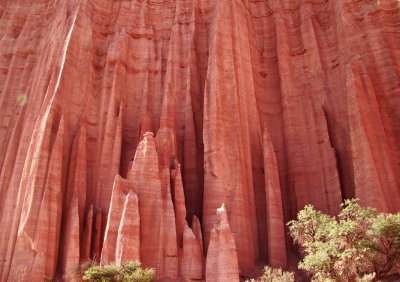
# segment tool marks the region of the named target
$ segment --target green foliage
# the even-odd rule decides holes
[[[133,262],[129,262],[120,266],[113,264],[104,265],[104,266],[99,265],[95,265],[90,267],[86,269],[83,276],[83,280],[86,280],[100,282],[112,282],[116,281],[127,282],[149,282],[154,281],[155,277],[155,270],[150,268],[151,269],[143,269],[140,262],[135,261]]]
[[[155,270],[150,268],[151,269],[145,269],[141,268],[141,266],[140,262],[136,261],[134,262],[129,262],[121,266],[121,274],[123,278],[122,281],[126,281],[126,282],[130,281],[143,282],[150,282],[154,280],[155,278]]]
[[[247,281],[248,282],[294,282],[295,280],[294,275],[292,272],[288,272],[281,270],[283,269],[278,269],[272,268],[268,266],[265,266],[264,269],[262,276],[256,279],[252,279]]]
[[[85,271],[83,278],[85,280],[104,282],[109,281],[120,281],[120,268],[114,264],[111,264],[102,266],[100,265],[94,266]]]
[[[28,103],[28,97],[26,95],[22,94],[20,95],[18,95],[17,99],[17,103],[18,105],[23,107],[24,106]]]
[[[399,273],[400,265],[400,214],[391,214],[379,213],[373,209],[360,206],[356,200],[346,200],[342,206],[342,210],[337,218],[325,214],[319,211],[315,210],[313,206],[309,205],[299,212],[297,219],[288,223],[289,232],[295,243],[299,245],[304,254],[304,258],[299,264],[299,268],[311,273],[315,281],[373,281]]]

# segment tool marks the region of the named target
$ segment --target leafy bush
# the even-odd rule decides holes
[[[155,277],[155,270],[150,268],[151,269],[143,269],[140,262],[136,261],[132,262],[129,262],[120,266],[113,264],[104,265],[104,266],[99,265],[95,265],[90,267],[84,272],[83,279],[84,280],[103,282],[112,282],[116,281],[127,282],[149,282],[154,281]]]
[[[337,219],[314,209],[311,205],[306,206],[303,210],[298,213],[297,219],[288,223],[290,235],[299,246],[304,254],[304,259],[299,263],[299,267],[312,275],[314,281],[373,281],[398,275],[400,267],[400,213],[394,214],[379,213],[374,209],[360,206],[356,200],[346,200]]]
[[[150,282],[154,280],[155,278],[155,270],[151,268],[149,269],[145,269],[141,268],[141,266],[140,262],[136,261],[134,262],[130,262],[122,265],[121,268],[121,274],[123,278],[122,281],[126,281],[145,282]]]
[[[265,266],[263,272],[262,276],[256,279],[252,279],[247,281],[248,282],[294,282],[295,280],[294,275],[292,272],[288,272],[281,270],[283,269],[278,269],[272,268],[268,266]]]
[[[111,264],[102,266],[100,265],[94,266],[85,271],[83,278],[84,280],[97,281],[105,282],[108,281],[120,281],[120,267],[119,267],[114,264]]]

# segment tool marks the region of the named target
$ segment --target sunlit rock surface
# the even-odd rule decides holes
[[[400,5],[398,0],[349,1],[253,0],[2,0],[0,4],[0,199],[0,281],[42,281],[46,279],[70,278],[70,272],[78,263],[94,258],[104,263],[141,259],[144,266],[156,268],[158,278],[223,281],[224,270],[209,262],[228,255],[232,281],[251,272],[256,265],[267,264],[284,267],[296,263],[296,256],[286,237],[285,225],[305,204],[313,204],[321,211],[336,214],[343,198],[359,198],[361,203],[386,211],[400,211]],[[226,209],[223,221],[216,212],[223,202]],[[229,233],[229,242],[222,240],[220,234]]]

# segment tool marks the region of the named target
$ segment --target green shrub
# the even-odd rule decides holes
[[[288,223],[290,235],[299,246],[304,255],[303,259],[298,266],[312,275],[314,281],[374,281],[399,275],[400,263],[400,213],[394,214],[379,213],[374,209],[360,206],[356,200],[346,200],[338,217],[336,218],[316,210],[310,204],[298,213],[297,219]]]
[[[120,267],[119,267],[114,264],[111,264],[102,266],[100,265],[94,266],[85,271],[83,278],[84,280],[104,282],[111,281],[120,281]]]
[[[121,274],[123,278],[122,281],[126,281],[126,282],[130,281],[143,282],[150,282],[154,280],[155,278],[155,270],[151,268],[145,269],[141,268],[141,266],[140,262],[136,261],[132,262],[130,262],[125,264],[121,266]]]
[[[295,273],[283,271],[282,269],[278,269],[272,268],[268,266],[265,266],[263,272],[262,276],[256,279],[247,280],[247,282],[293,282],[295,281],[294,274]]]
[[[112,282],[116,281],[127,282],[149,282],[154,281],[155,277],[155,270],[150,268],[151,269],[143,269],[140,262],[135,261],[133,262],[129,262],[118,266],[114,264],[110,264],[102,266],[100,265],[95,265],[90,267],[85,271],[83,276],[83,280],[86,280],[100,282]]]

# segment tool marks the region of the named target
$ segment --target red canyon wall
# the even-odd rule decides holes
[[[400,3],[396,0],[22,0],[1,0],[0,5],[0,217],[0,281],[41,281],[57,277],[71,279],[70,270],[80,262],[95,256],[103,263],[140,259],[144,265],[156,268],[158,277],[183,278],[189,280],[234,281],[260,264],[286,267],[296,260],[292,247],[285,236],[284,223],[306,204],[311,203],[324,212],[336,213],[343,198],[358,197],[362,203],[387,211],[400,211]]]

